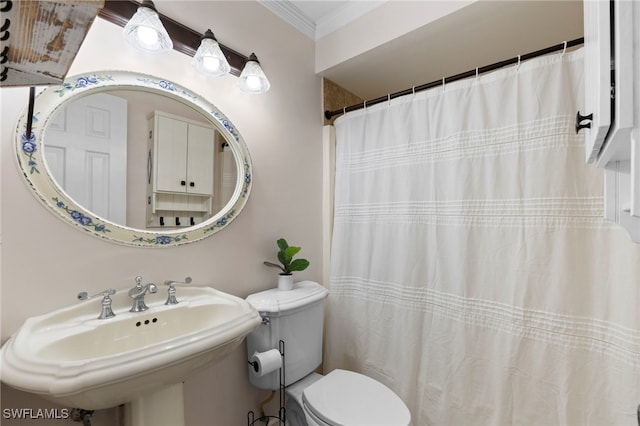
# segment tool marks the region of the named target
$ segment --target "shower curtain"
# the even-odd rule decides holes
[[[631,242],[624,231],[603,219],[603,172],[584,162],[583,136],[574,132],[576,110],[583,106],[583,54],[580,50],[537,58],[506,69],[396,99],[342,116],[336,122],[336,187],[329,298],[327,304],[325,359],[324,369],[344,368],[364,373],[386,384],[403,399],[411,411],[413,425],[635,425],[640,393],[640,246]]]

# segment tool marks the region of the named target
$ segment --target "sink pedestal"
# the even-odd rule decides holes
[[[135,399],[129,403],[125,404],[125,426],[146,426],[150,425],[159,426],[185,426],[184,414],[183,383],[173,385],[162,388],[156,391]]]

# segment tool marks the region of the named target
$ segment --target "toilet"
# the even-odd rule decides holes
[[[408,426],[411,422],[410,412],[402,400],[392,391],[381,383],[367,376],[351,371],[336,369],[323,376],[313,371],[322,363],[323,319],[324,313],[323,303],[329,291],[316,282],[304,281],[295,284],[293,289],[286,291],[275,288],[250,295],[246,299],[261,315],[264,322],[246,337],[249,358],[276,348],[284,352],[284,381],[286,400],[285,408],[287,423],[292,426]],[[256,387],[269,390],[279,390],[281,377],[279,369],[269,372],[256,370],[250,361],[248,368],[250,381]]]

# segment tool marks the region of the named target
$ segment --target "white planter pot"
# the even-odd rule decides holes
[[[278,279],[278,289],[286,291],[291,290],[293,289],[294,285],[293,279],[293,275],[291,274],[279,274]]]

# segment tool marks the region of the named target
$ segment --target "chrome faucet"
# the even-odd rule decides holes
[[[176,291],[175,286],[175,284],[188,284],[192,282],[192,281],[191,277],[186,277],[184,281],[184,282],[175,281],[171,281],[169,280],[164,283],[168,288],[168,297],[166,303],[165,301],[165,305],[169,305],[178,304],[178,301],[175,296]]]
[[[142,277],[139,276],[135,278],[136,285],[128,292],[129,297],[133,299],[133,305],[129,312],[141,312],[145,311],[149,309],[144,302],[144,298],[147,293],[156,293],[157,289],[156,285],[152,283],[147,284],[143,286],[142,283]]]
[[[109,297],[116,293],[116,289],[108,289],[89,297],[87,292],[82,292],[77,295],[78,300],[88,300],[99,296],[103,297],[101,312],[97,319],[105,319],[110,318],[116,316],[111,307],[112,299]]]

